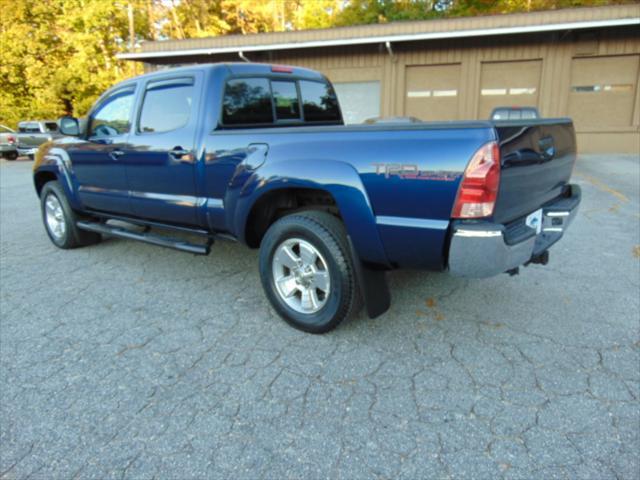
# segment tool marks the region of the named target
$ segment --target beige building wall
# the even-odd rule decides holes
[[[575,123],[580,152],[640,152],[640,36],[633,28],[620,28],[613,31],[603,30],[589,33],[565,34],[558,33],[393,44],[391,54],[382,46],[353,46],[337,48],[274,52],[255,56],[255,60],[297,65],[320,70],[336,83],[380,81],[380,111],[382,116],[413,116],[426,120],[487,119],[491,109],[500,105],[536,106],[544,117],[571,116]]]
[[[142,54],[151,52],[167,54],[150,60],[147,69],[156,69],[160,64],[169,65],[212,62],[240,61],[239,50],[252,61],[298,65],[322,71],[336,84],[338,93],[351,121],[361,121],[370,116],[412,116],[425,120],[487,119],[492,108],[499,106],[536,106],[544,117],[570,116],[575,122],[579,151],[584,152],[623,152],[640,154],[640,32],[637,26],[618,26],[573,30],[569,27],[549,33],[485,36],[470,36],[445,40],[393,42],[389,53],[383,42],[327,47],[302,47],[305,42],[373,40],[377,37],[431,33],[481,32],[485,29],[493,29],[636,19],[640,16],[640,4],[543,11],[539,12],[369,25],[313,30],[151,42],[142,44]],[[227,53],[206,54],[206,49],[233,49]],[[263,47],[274,46],[272,51],[246,50],[256,45]],[[179,53],[189,49],[202,50],[203,54],[183,55]]]

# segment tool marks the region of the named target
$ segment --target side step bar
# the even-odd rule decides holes
[[[139,241],[155,245],[174,249],[190,253],[202,255],[209,255],[213,240],[211,239],[205,244],[196,244],[177,239],[166,237],[145,232],[136,232],[122,227],[99,223],[83,221],[78,221],[76,225],[81,229],[111,236]]]

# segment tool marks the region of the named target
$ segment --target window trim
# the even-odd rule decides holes
[[[338,100],[339,119],[334,121],[307,122],[305,119],[300,86],[300,81],[305,81],[318,83],[324,85],[330,85],[337,100],[337,95],[330,81],[325,76],[322,80],[305,78],[288,74],[286,76],[280,75],[258,74],[240,74],[238,75],[230,75],[224,79],[217,121],[217,123],[212,131],[263,128],[270,128],[300,126],[331,126],[344,125],[344,121],[341,109]],[[227,84],[232,80],[252,79],[256,78],[265,79],[269,84],[270,99],[272,110],[273,122],[234,124],[225,124],[223,120],[224,108],[224,96]],[[271,81],[286,81],[295,82],[300,112],[300,119],[289,119],[277,120],[275,105]]]
[[[129,84],[122,86],[106,92],[105,93],[94,106],[91,110],[87,118],[85,137],[88,140],[99,138],[92,135],[91,134],[94,115],[111,97],[119,93],[129,90],[133,96],[132,105],[128,120],[131,121],[133,112],[136,105],[136,94],[137,84]],[[99,139],[109,138],[113,138],[124,135],[128,135],[131,131],[131,126],[128,132],[110,136],[100,137]]]
[[[195,77],[191,75],[183,76],[185,75],[175,76],[176,75],[159,78],[154,78],[147,81],[141,94],[141,99],[136,114],[134,133],[137,136],[160,135],[175,131],[187,127],[192,120],[193,109],[194,105],[193,104],[187,122],[181,126],[168,130],[157,132],[147,132],[140,130],[140,123],[146,97],[148,91],[153,90],[157,88],[171,86],[192,86],[195,92],[196,82]]]

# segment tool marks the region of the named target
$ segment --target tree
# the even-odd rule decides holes
[[[14,127],[19,120],[39,118],[56,118],[63,114],[83,115],[101,92],[115,82],[140,70],[134,65],[125,65],[115,60],[116,53],[127,50],[128,31],[127,0],[52,0],[45,2],[34,0],[0,0],[0,118],[0,122]],[[152,27],[147,18],[144,0],[132,0],[136,11],[134,26],[136,40],[150,37]]]
[[[47,0],[0,0],[0,123],[14,127],[19,120],[42,118],[55,118],[66,113],[83,116],[101,92],[116,82],[141,71],[140,63],[118,61],[115,54],[129,50],[131,44],[147,39],[179,39],[234,34],[245,34],[425,19],[620,3],[633,3],[633,0]]]

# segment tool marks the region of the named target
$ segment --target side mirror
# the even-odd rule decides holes
[[[72,136],[80,136],[80,128],[78,118],[66,116],[59,119],[59,125],[60,131],[63,135]]]

